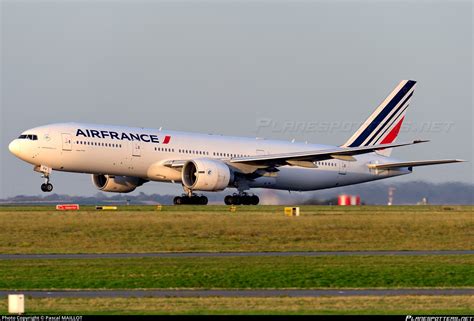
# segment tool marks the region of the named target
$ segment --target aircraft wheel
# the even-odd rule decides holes
[[[41,184],[41,190],[44,192],[51,192],[53,189],[53,185],[49,183],[45,183]]]
[[[205,196],[200,196],[199,200],[201,205],[207,205],[208,203],[208,198]]]
[[[251,204],[251,200],[250,196],[246,195],[240,197],[242,205],[249,205]]]
[[[228,205],[232,205],[232,197],[231,195],[227,195],[226,197],[225,195],[224,202],[227,206]]]
[[[183,201],[181,197],[180,196],[176,196],[173,200],[174,205],[182,205],[183,203]]]
[[[242,199],[239,195],[235,195],[233,196],[232,197],[232,205],[241,205],[242,203]]]
[[[259,203],[259,197],[256,195],[252,195],[250,200],[250,204],[253,205],[258,205]]]

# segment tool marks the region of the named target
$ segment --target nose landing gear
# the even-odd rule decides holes
[[[50,175],[52,171],[53,170],[49,167],[42,165],[41,166],[37,166],[33,169],[36,171],[42,173],[42,179],[43,177],[45,181],[42,185],[41,183],[41,190],[44,192],[50,192],[53,190],[53,186],[49,181]]]

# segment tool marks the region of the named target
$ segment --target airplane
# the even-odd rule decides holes
[[[42,174],[44,182],[41,186],[42,192],[50,192],[54,189],[49,179],[52,171],[74,172],[92,174],[93,184],[100,190],[106,192],[128,193],[149,181],[178,183],[182,185],[185,193],[174,198],[174,204],[208,204],[208,197],[194,193],[223,191],[228,188],[235,188],[238,192],[225,196],[224,201],[226,205],[255,205],[259,203],[259,196],[246,192],[251,189],[260,188],[294,191],[309,191],[355,184],[409,174],[415,167],[464,161],[457,159],[403,161],[390,157],[393,148],[428,142],[420,139],[404,143],[395,143],[416,86],[416,80],[403,80],[396,87],[347,141],[339,146],[335,146],[217,135],[193,133],[155,129],[76,123],[58,123],[28,129],[9,144],[9,151],[20,159],[34,166],[34,170]]]

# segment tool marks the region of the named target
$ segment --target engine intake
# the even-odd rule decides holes
[[[193,160],[187,161],[183,167],[182,174],[182,181],[184,186],[192,190],[211,191],[220,191],[229,186],[233,178],[230,168],[224,163],[220,161],[209,159],[197,159]]]
[[[107,192],[128,193],[133,191],[139,186],[143,185],[147,181],[143,179],[135,177],[121,176],[106,175],[100,174],[101,175],[93,174],[92,179],[94,184],[99,190]]]

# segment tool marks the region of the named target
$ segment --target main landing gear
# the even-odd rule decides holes
[[[208,203],[208,199],[206,196],[202,195],[191,194],[190,196],[185,194],[181,195],[183,196],[179,196],[175,197],[173,201],[174,205],[207,205]]]
[[[226,205],[258,205],[259,201],[259,197],[256,195],[250,195],[246,193],[241,193],[239,194],[235,193],[232,195],[227,195],[224,199],[224,201]]]

